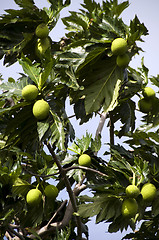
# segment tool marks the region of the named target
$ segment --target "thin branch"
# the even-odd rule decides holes
[[[46,228],[48,228],[53,220],[57,215],[64,207],[67,203],[67,200],[65,200],[57,210],[54,214],[49,221],[46,226],[48,227]]]
[[[73,169],[79,169],[87,171],[90,171],[98,174],[105,177],[107,177],[109,176],[97,170],[83,166],[72,166],[64,169],[65,171],[69,171]]]
[[[106,111],[105,113],[104,111],[100,116],[100,120],[99,124],[97,128],[95,137],[98,138],[99,134],[100,136],[102,131],[107,115]]]
[[[8,231],[15,235],[17,237],[22,240],[26,240],[25,239],[21,234],[14,230],[13,226],[9,225],[8,226]]]
[[[112,119],[112,115],[111,112],[109,113],[110,119],[109,123],[110,129],[110,145],[114,145],[115,144],[114,139],[114,124]]]
[[[47,224],[36,232],[41,238],[46,239],[46,235],[50,234],[48,233],[52,233],[56,232],[57,229],[61,229],[66,226],[67,226],[71,219],[74,211],[71,201],[71,199],[68,204],[63,218],[61,222],[55,222],[51,223],[51,222],[55,216],[52,217]],[[77,184],[74,189],[73,191],[75,195],[76,196],[80,194],[80,192],[86,189],[86,185],[83,185]],[[35,237],[33,233],[32,235],[28,236],[28,238],[33,239],[35,239]],[[58,212],[62,209],[64,202],[63,203],[59,208],[62,208],[56,211]]]
[[[24,166],[22,166],[24,170],[33,176],[41,177],[42,178],[46,178],[54,176],[60,174],[60,171],[59,171],[55,173],[46,175],[44,174],[38,174],[33,172],[29,170]]]
[[[74,212],[77,212],[77,208],[76,199],[73,191],[72,190],[71,185],[68,179],[65,171],[61,165],[58,159],[57,158],[56,153],[55,155],[54,151],[51,146],[50,143],[49,143],[45,141],[45,143],[54,160],[56,163],[60,173],[63,178],[64,179],[66,188],[69,195],[69,196],[73,209]],[[80,217],[76,216],[77,228],[78,235],[81,240],[82,238],[82,230],[81,226],[82,226]]]
[[[95,138],[98,139],[98,136],[101,135],[102,130],[104,126],[107,115],[107,114],[108,113],[104,112],[100,114],[100,119],[99,124],[96,131]],[[94,152],[94,155],[97,156],[97,153],[99,152]]]

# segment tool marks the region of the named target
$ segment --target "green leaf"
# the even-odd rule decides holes
[[[102,143],[101,142],[101,137],[99,134],[98,137],[94,139],[91,140],[91,148],[92,152],[98,152],[101,148]]]
[[[31,61],[29,61],[31,60],[27,58],[23,58],[19,60],[19,62],[22,66],[25,73],[30,77],[33,82],[36,82],[34,83],[38,86],[40,71],[41,73],[41,68],[39,67],[39,63],[37,63],[33,65]]]
[[[89,146],[91,142],[92,135],[87,133],[86,131],[86,136],[84,136],[80,139],[77,139],[77,143],[80,149],[81,149],[81,153],[83,153],[88,150]]]
[[[14,194],[19,195],[25,196],[26,194],[29,190],[31,185],[26,181],[19,178],[17,178],[14,183],[12,189]]]
[[[16,4],[17,4],[21,7],[23,8],[28,7],[32,8],[33,6],[34,8],[34,1],[32,0],[14,0]]]
[[[64,126],[62,121],[55,113],[51,111],[52,116],[54,121],[52,125],[50,127],[51,132],[51,136],[50,139],[52,144],[55,144],[56,142],[56,146],[60,149],[58,150],[62,150],[65,151],[65,135]]]
[[[68,146],[68,150],[69,150],[77,154],[81,154],[81,150],[79,146],[75,143],[73,143],[69,148]]]
[[[155,76],[157,77],[154,76],[150,77],[150,81],[155,85],[158,87],[159,87],[159,75]]]
[[[148,134],[147,132],[148,136],[157,142],[159,142],[159,137],[158,132],[148,132]]]
[[[92,197],[89,201],[93,201],[93,203],[83,204],[79,205],[79,209],[78,211],[79,215],[85,218],[89,217],[98,216],[96,217],[96,221],[97,223],[113,218],[117,218],[120,214],[121,216],[121,203],[120,199],[115,197],[116,196],[110,196],[106,194],[100,194],[100,195]]]
[[[86,67],[82,68],[81,69],[79,73],[80,79],[84,79],[83,86],[84,84],[84,90],[80,92],[80,96],[85,96],[85,105],[86,113],[89,114],[98,111],[103,107],[104,111],[110,111],[114,109],[117,104],[117,99],[119,95],[119,91],[123,77],[122,70],[116,66],[116,58],[114,57],[106,57],[102,59],[100,55],[100,58],[95,61],[96,62],[89,61],[90,64],[87,64],[87,59],[86,62]]]
[[[22,91],[23,87],[27,85],[28,83],[29,85],[28,80],[28,78],[24,78],[20,81],[12,82],[8,81],[7,83],[2,83],[0,86],[1,90],[2,88],[4,92],[2,96],[11,97],[15,96],[22,97]]]
[[[141,38],[142,35],[146,36],[147,34],[148,36],[148,31],[144,24],[145,23],[140,23],[140,22],[137,16],[135,14],[135,18],[130,22],[130,32],[131,40],[134,41],[138,40],[140,41],[144,41]]]
[[[152,213],[155,218],[158,214],[159,216],[159,203],[156,199],[156,201],[153,201],[152,206]]]
[[[40,73],[39,79],[37,79],[39,82],[38,86],[40,90],[41,88],[42,90],[42,88],[47,80],[52,70],[54,62],[53,64],[53,60],[50,60],[49,63],[45,64],[47,65],[45,66],[43,71],[41,72],[43,73]]]
[[[49,128],[49,123],[45,121],[46,122],[37,122],[37,129],[39,137],[40,142],[41,141],[43,137]]]

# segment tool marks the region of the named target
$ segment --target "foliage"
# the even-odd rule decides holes
[[[116,0],[103,1],[101,5],[93,0],[84,0],[78,12],[71,11],[69,16],[62,19],[67,31],[66,35],[57,42],[49,36],[51,47],[47,49],[42,57],[36,56],[35,47],[38,39],[35,33],[36,27],[41,23],[45,23],[51,31],[55,26],[60,16],[60,11],[71,4],[71,0],[49,0],[49,8],[38,9],[33,0],[14,0],[19,10],[9,9],[0,18],[0,59],[4,58],[4,65],[9,66],[17,62],[22,66],[23,72],[17,80],[11,77],[4,81],[0,73],[1,88],[0,105],[0,227],[0,238],[35,239],[82,239],[83,234],[87,240],[89,235],[87,224],[91,217],[96,216],[96,223],[104,222],[109,224],[108,231],[111,233],[130,228],[135,231],[137,223],[142,223],[138,230],[126,235],[123,239],[158,239],[158,226],[159,216],[158,191],[153,201],[147,206],[140,193],[136,199],[138,206],[138,212],[134,218],[124,218],[121,210],[123,201],[127,198],[125,190],[129,184],[136,184],[140,190],[147,181],[153,183],[158,190],[159,182],[159,142],[158,131],[159,116],[158,112],[159,100],[156,93],[151,111],[146,114],[141,113],[136,103],[143,97],[143,88],[151,83],[155,87],[159,87],[159,76],[148,76],[149,69],[144,65],[144,58],[141,62],[141,66],[137,70],[130,67],[120,68],[116,63],[116,58],[111,51],[111,44],[114,39],[119,37],[127,40],[129,58],[131,59],[142,50],[136,43],[143,40],[143,36],[148,35],[148,30],[136,15],[130,22],[130,26],[124,23],[121,14],[129,5],[129,1],[124,1],[120,3]],[[87,132],[79,139],[70,118],[67,114],[66,103],[68,99],[74,110],[74,118],[79,119],[80,124],[87,123],[90,119],[99,114],[101,118],[95,137]],[[49,117],[42,121],[38,121],[33,115],[32,110],[35,101],[42,99],[48,102],[50,108]],[[44,189],[53,180],[59,192],[63,191],[68,192],[69,200],[59,199],[52,201],[46,196]],[[26,195],[32,188],[38,188],[42,193],[42,201],[32,209],[26,202]],[[33,84],[37,86],[39,93],[36,100],[28,102],[22,98],[22,89],[29,84]],[[78,157],[85,152],[91,157],[91,166],[78,166]],[[110,142],[102,139],[102,125],[107,119],[110,132]],[[115,144],[114,137],[122,141],[123,145]],[[84,189],[88,189],[92,194],[80,194]],[[141,126],[137,129],[136,124],[137,119],[141,119]],[[101,156],[98,152],[104,147],[105,154]],[[116,126],[120,125],[120,129]]]

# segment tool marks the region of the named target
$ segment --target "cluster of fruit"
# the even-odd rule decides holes
[[[26,201],[29,206],[32,207],[38,206],[42,200],[42,192],[37,188],[36,188],[29,190],[29,191],[26,196]],[[47,185],[44,190],[44,195],[50,200],[56,201],[55,200],[58,195],[58,190],[56,186],[52,185]]]
[[[117,38],[114,40],[113,41],[111,45],[111,50],[114,55],[117,55],[116,62],[119,67],[124,68],[129,64],[130,60],[129,55],[127,53],[128,48],[127,45],[127,41],[125,39],[121,38]]]
[[[50,107],[49,105],[45,100],[41,99],[39,100],[38,100],[34,103],[33,108],[33,114],[36,118],[36,119],[40,120],[44,120],[48,117],[50,109]],[[36,99],[39,93],[38,89],[35,85],[29,84],[30,85],[26,85],[22,90],[22,96],[25,100],[29,102],[30,101],[32,101]]]
[[[46,24],[44,23],[42,23],[38,25],[35,31],[35,33],[38,38],[35,48],[35,52],[38,57],[41,58],[43,57],[47,49],[50,48],[51,44],[50,45],[50,40],[48,36],[49,32],[49,30]]]
[[[137,214],[138,210],[138,204],[136,199],[141,193],[142,197],[142,198],[145,204],[148,205],[153,201],[156,195],[156,191],[157,191],[155,186],[151,183],[148,183],[144,184],[140,192],[139,188],[135,185],[129,185],[126,189],[126,194],[127,198],[123,201],[122,206],[122,215],[125,217],[131,218],[135,216]]]
[[[142,92],[143,96],[143,98],[141,98],[138,102],[138,106],[141,112],[146,113],[151,112],[151,110],[152,110],[156,100],[158,99],[155,96],[155,91],[150,87],[145,87]]]

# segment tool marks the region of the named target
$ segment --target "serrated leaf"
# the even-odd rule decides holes
[[[28,7],[32,7],[30,8],[34,7],[34,1],[32,0],[14,0],[16,4],[17,4],[21,7],[23,8]]]
[[[82,138],[81,139],[77,139],[77,143],[83,154],[87,149],[88,151],[88,148],[91,142],[92,135],[87,133],[86,131],[86,136],[82,136]]]
[[[77,154],[81,154],[81,150],[79,146],[75,143],[73,143],[69,148],[68,146],[68,150],[69,150]]]
[[[145,23],[140,23],[139,19],[138,18],[136,14],[135,17],[130,23],[130,29],[131,37],[133,40],[134,41],[138,40],[143,41],[141,38],[142,35],[146,36],[147,34],[148,36],[148,31],[144,24]]]
[[[19,81],[15,82],[11,82],[9,81],[6,83],[2,83],[0,86],[1,90],[2,88],[4,92],[2,96],[5,95],[6,97],[10,97],[15,96],[22,97],[22,91],[23,87],[27,85],[28,83],[27,78],[24,78],[24,79],[18,82]]]
[[[91,144],[91,150],[94,152],[98,152],[100,150],[101,146],[101,137],[99,134],[98,137],[94,139],[92,139]]]
[[[116,66],[116,58],[112,57],[106,57],[103,59],[98,59],[94,64],[89,67],[87,65],[87,72],[86,70],[82,68],[82,71],[80,77],[81,78],[85,79],[84,85],[85,89],[79,93],[84,96],[85,96],[85,105],[86,113],[89,114],[93,112],[99,111],[102,106],[105,112],[106,111],[110,111],[114,109],[117,103],[117,99],[119,95],[119,91],[122,79],[123,79],[123,74],[121,69]]]

